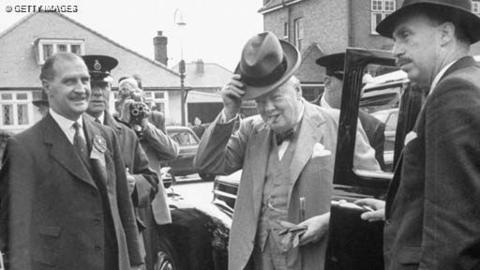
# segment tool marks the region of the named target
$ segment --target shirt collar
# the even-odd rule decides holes
[[[100,115],[97,117],[95,117],[99,120],[102,125],[105,123],[105,113],[103,110]]]
[[[448,69],[449,68],[454,64],[457,60],[451,62],[442,68],[437,74],[434,79],[430,88],[430,90],[428,94],[429,95],[431,94],[438,84],[440,80]]]
[[[83,119],[81,114],[77,120],[78,121],[75,121],[68,119],[54,111],[52,108],[49,108],[49,112],[52,117],[57,124],[58,124],[60,128],[67,137],[72,144],[73,142],[73,137],[75,133],[73,126],[73,123],[76,122],[78,123],[81,129],[82,130],[83,130]],[[83,131],[80,135],[83,136]]]
[[[325,95],[322,95],[322,97],[320,101],[320,106],[326,108],[330,109],[332,108],[328,103],[325,98]]]

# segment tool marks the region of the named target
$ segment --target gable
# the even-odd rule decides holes
[[[119,65],[111,72],[115,80],[123,76],[134,74],[139,74],[142,78],[142,82],[145,87],[164,88],[179,86],[179,74],[163,65],[124,47],[63,15],[55,13],[35,13],[0,36],[0,68],[0,88],[36,88],[40,87],[39,75],[41,66],[37,62],[35,41],[39,39],[80,39],[84,41],[86,54],[103,54],[112,56],[118,59]]]

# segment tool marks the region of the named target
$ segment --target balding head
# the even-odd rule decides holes
[[[51,80],[53,79],[55,75],[54,64],[59,61],[74,61],[79,60],[83,62],[82,58],[75,54],[66,52],[61,52],[63,53],[57,53],[48,58],[45,62],[41,69],[40,78],[40,80]]]

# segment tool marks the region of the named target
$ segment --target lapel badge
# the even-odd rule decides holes
[[[93,145],[96,150],[97,150],[101,153],[105,153],[107,149],[106,141],[105,140],[102,136],[98,135],[95,135],[93,142]]]

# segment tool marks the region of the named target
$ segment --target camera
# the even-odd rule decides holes
[[[143,136],[142,120],[148,117],[150,113],[150,109],[146,103],[136,101],[131,103],[129,108],[130,114],[130,124],[139,137]]]

